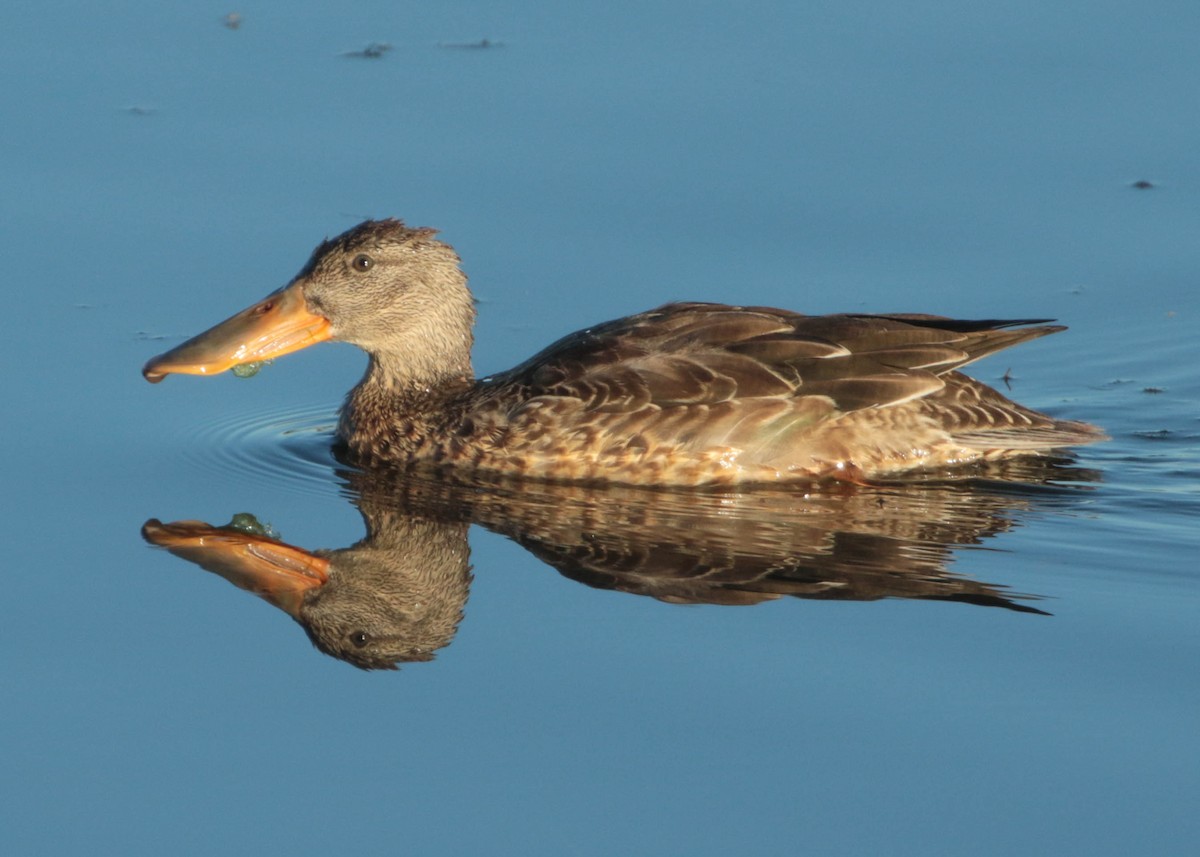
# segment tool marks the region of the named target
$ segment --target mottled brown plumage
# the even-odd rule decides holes
[[[457,255],[430,231],[387,220],[367,222],[322,245],[288,288],[267,299],[267,311],[290,297],[324,328],[311,339],[332,338],[355,343],[371,356],[366,375],[345,402],[338,432],[353,458],[366,465],[390,464],[552,480],[690,486],[863,478],[1033,453],[1101,439],[1101,431],[1084,423],[1057,419],[1021,406],[957,370],[1002,348],[1064,329],[1039,319],[966,321],[918,314],[806,316],[781,309],[678,302],[571,334],[509,372],[475,381],[470,361],[474,307]],[[222,325],[146,365],[152,381],[171,371],[220,371],[192,365],[211,339],[222,340]],[[244,312],[225,324],[244,324]],[[301,347],[290,340],[281,353]]]

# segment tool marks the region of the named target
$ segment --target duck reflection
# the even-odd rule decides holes
[[[802,494],[784,490],[686,493],[647,489],[498,482],[491,484],[455,485],[386,472],[348,472],[341,475],[366,524],[366,538],[345,549],[309,551],[283,542],[245,515],[221,527],[195,521],[145,522],[143,538],[262,597],[298,620],[319,650],[365,669],[395,668],[399,662],[429,660],[454,638],[472,582],[467,532],[473,522],[508,537],[569,578],[592,587],[642,595],[677,604],[748,605],[782,597],[866,601],[894,597],[959,602],[1029,613],[1044,613],[1026,602],[1037,599],[950,572],[955,549],[977,545],[1012,528],[1032,510],[1076,502],[1078,489],[1065,484],[1092,481],[1096,475],[1060,461],[1031,460],[958,479],[873,487],[844,486],[831,493]]]

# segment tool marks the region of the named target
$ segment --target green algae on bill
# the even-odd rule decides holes
[[[234,514],[230,522],[221,528],[278,540],[280,535],[271,524],[262,522],[252,513],[243,512]]]
[[[260,360],[234,365],[231,370],[233,374],[239,378],[249,378],[257,375],[262,368],[272,362],[271,360]]]

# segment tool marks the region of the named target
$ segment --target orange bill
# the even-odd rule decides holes
[[[297,618],[305,595],[325,584],[329,577],[329,560],[277,540],[232,529],[214,527],[199,521],[180,521],[166,524],[151,518],[143,525],[142,534],[145,540],[224,578],[240,588],[252,592]]]
[[[331,326],[328,319],[309,311],[299,283],[294,283],[165,353],[152,358],[143,368],[143,376],[153,384],[172,373],[207,375],[220,373],[239,365],[278,357],[329,339]]]

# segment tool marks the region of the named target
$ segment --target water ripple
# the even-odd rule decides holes
[[[186,459],[207,473],[224,472],[236,474],[240,478],[259,477],[273,486],[287,487],[311,494],[334,494],[339,490],[339,484],[332,472],[337,465],[331,450],[337,419],[337,404],[325,403],[225,414],[220,418],[195,427],[194,434],[184,446]]]

